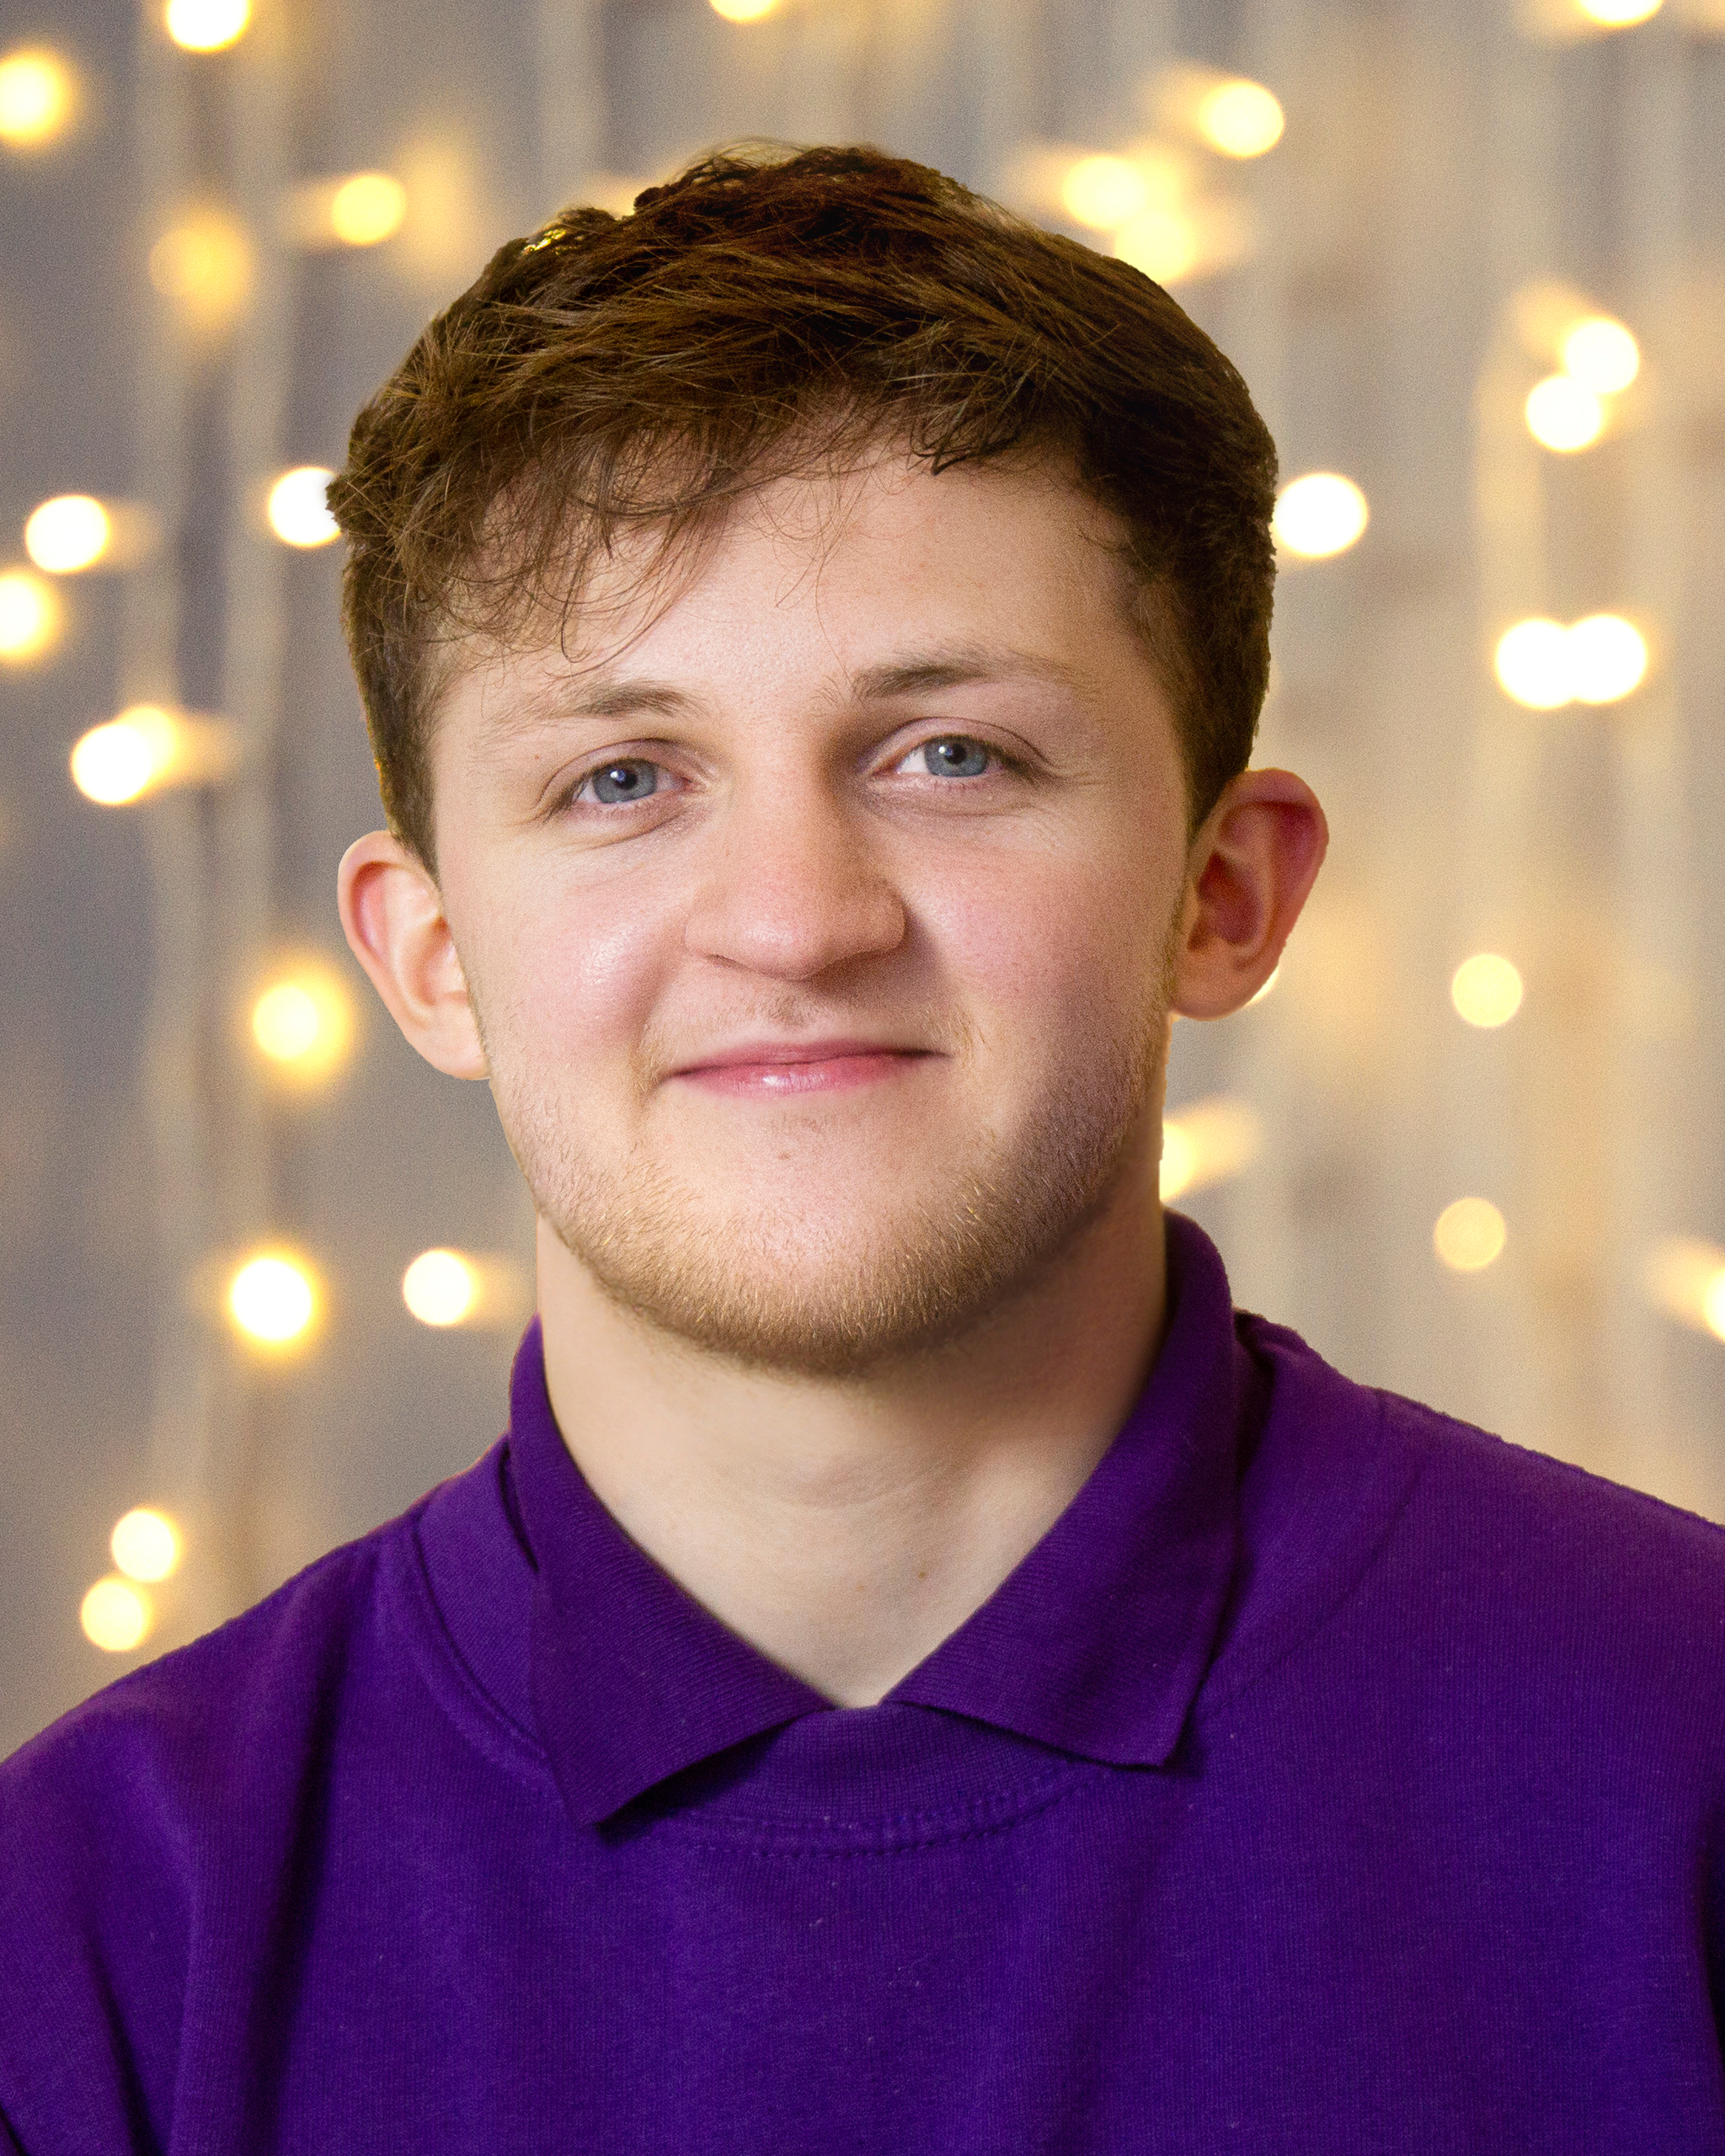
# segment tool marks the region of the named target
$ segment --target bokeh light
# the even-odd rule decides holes
[[[1434,1244],[1439,1259],[1448,1269],[1459,1272],[1478,1272],[1493,1263],[1504,1249],[1508,1231],[1503,1214],[1491,1201],[1479,1197],[1464,1197],[1445,1208],[1434,1227]]]
[[[372,171],[355,173],[341,182],[329,200],[329,224],[334,237],[344,245],[357,248],[372,247],[389,239],[401,228],[408,209],[407,190],[400,181],[387,173]]]
[[[113,536],[113,521],[101,501],[84,494],[53,497],[40,504],[26,520],[23,536],[26,552],[38,568],[55,574],[73,574],[97,565],[110,550]]]
[[[227,1300],[229,1315],[238,1329],[254,1343],[269,1348],[283,1348],[301,1342],[309,1333],[318,1313],[319,1298],[316,1281],[304,1261],[282,1251],[270,1251],[253,1256],[236,1270],[229,1286]]]
[[[1245,78],[1235,78],[1215,86],[1199,99],[1194,117],[1197,131],[1207,145],[1222,155],[1236,159],[1251,159],[1264,154],[1281,139],[1285,123],[1283,108],[1273,93],[1261,84]]]
[[[1113,231],[1128,222],[1145,208],[1150,190],[1145,176],[1126,158],[1108,154],[1092,154],[1076,159],[1066,174],[1061,186],[1061,200],[1067,215],[1077,223],[1098,230]]]
[[[1573,453],[1592,445],[1599,437],[1605,422],[1605,408],[1598,393],[1567,372],[1550,376],[1535,385],[1525,400],[1525,416],[1530,432],[1541,446],[1559,453]]]
[[[127,1511],[115,1525],[110,1538],[110,1551],[118,1571],[132,1581],[154,1584],[170,1577],[178,1568],[183,1550],[182,1539],[175,1523],[166,1514],[152,1507],[138,1507]]]
[[[152,248],[147,260],[148,275],[155,288],[174,304],[189,328],[207,336],[221,335],[232,325],[249,302],[254,280],[252,251],[245,230],[232,216],[217,208],[195,211],[161,236]]]
[[[1725,1342],[1725,1248],[1690,1235],[1662,1238],[1646,1254],[1643,1283],[1651,1303],[1671,1317]]]
[[[144,1642],[152,1628],[155,1615],[150,1598],[140,1586],[121,1577],[109,1577],[98,1581],[83,1596],[79,1614],[82,1630],[92,1644],[107,1653],[129,1652]]]
[[[17,49],[0,59],[0,143],[14,151],[27,152],[46,147],[64,132],[73,115],[76,82],[66,63],[52,51],[43,48]]]
[[[73,783],[87,798],[103,806],[119,806],[135,801],[160,785],[174,769],[180,752],[179,728],[174,714],[155,706],[136,706],[83,734],[71,752],[70,766]]]
[[[1217,1095],[1192,1103],[1164,1119],[1162,1155],[1158,1175],[1159,1195],[1166,1204],[1188,1193],[1239,1174],[1257,1158],[1264,1140],[1262,1118],[1250,1104],[1232,1096]]]
[[[1567,633],[1572,696],[1583,702],[1596,705],[1618,701],[1637,689],[1646,675],[1648,656],[1645,639],[1633,625],[1617,615],[1600,612],[1573,623]]]
[[[328,467],[307,466],[291,468],[279,475],[270,488],[264,512],[271,531],[285,543],[301,549],[312,549],[328,543],[339,536],[339,527],[327,505],[326,489],[334,474]]]
[[[713,12],[727,22],[747,24],[761,20],[775,12],[781,0],[709,0]]]
[[[1599,395],[1615,394],[1627,387],[1637,377],[1640,366],[1640,350],[1634,335],[1622,322],[1609,316],[1590,316],[1569,329],[1562,344],[1562,356],[1565,371],[1578,382]]]
[[[457,1326],[473,1314],[479,1301],[481,1282],[478,1268],[461,1251],[441,1246],[422,1252],[406,1267],[402,1282],[403,1299],[410,1314],[425,1326],[441,1328]]]
[[[216,51],[235,44],[250,25],[251,12],[250,0],[168,0],[163,18],[169,39],[184,50],[198,52]]]
[[[48,654],[58,640],[63,618],[59,598],[45,578],[31,571],[17,568],[0,571],[0,662],[13,665],[28,664]]]
[[[1354,481],[1337,472],[1316,472],[1296,478],[1281,491],[1275,510],[1272,529],[1278,544],[1292,555],[1309,559],[1328,558],[1349,548],[1363,536],[1370,517],[1365,495]]]
[[[1521,1005],[1525,991],[1521,974],[1510,960],[1497,953],[1482,952],[1469,958],[1458,967],[1451,981],[1451,999],[1457,1013],[1471,1026],[1487,1029],[1503,1026],[1515,1016]]]
[[[1664,0],[1578,0],[1581,14],[1605,29],[1619,29],[1631,27],[1649,20],[1659,12]]]
[[[1571,648],[1568,632],[1562,624],[1544,617],[1530,617],[1514,625],[1501,636],[1494,653],[1494,670],[1500,686],[1512,700],[1530,709],[1552,710],[1569,702],[1573,697]]]
[[[1198,232],[1190,216],[1176,207],[1150,208],[1125,223],[1114,235],[1113,252],[1162,286],[1175,284],[1193,273],[1202,257]]]
[[[331,968],[317,959],[301,959],[264,987],[251,1006],[250,1033],[257,1049],[284,1075],[313,1084],[331,1075],[346,1065],[355,1037],[354,1002],[344,982]]]

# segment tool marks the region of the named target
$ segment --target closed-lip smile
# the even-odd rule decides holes
[[[894,1077],[928,1059],[936,1051],[900,1044],[843,1037],[806,1039],[765,1039],[743,1042],[707,1054],[671,1072],[673,1077],[724,1092],[772,1097],[848,1089]]]

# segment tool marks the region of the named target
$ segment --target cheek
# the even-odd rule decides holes
[[[543,872],[489,900],[478,914],[484,931],[473,955],[472,977],[494,1058],[572,1074],[598,1063],[623,1063],[633,1054],[655,1006],[678,947],[677,926],[665,907],[655,908],[639,894],[595,893]]]
[[[1161,995],[1165,952],[1178,889],[1173,874],[1141,846],[1133,852],[1099,846],[1081,853],[1013,858],[984,875],[954,878],[926,889],[919,911],[931,937],[936,962],[969,1005],[985,1036],[1044,1039],[1049,1054],[1060,1059],[1078,1043],[1136,1037],[1149,1002]]]

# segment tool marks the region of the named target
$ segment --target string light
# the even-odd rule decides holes
[[[1235,78],[1220,83],[1199,97],[1193,121],[1202,141],[1221,155],[1242,160],[1261,157],[1274,147],[1284,132],[1285,120],[1281,104],[1266,87],[1246,78]]]
[[[1600,396],[1616,393],[1631,386],[1640,371],[1640,350],[1635,337],[1623,323],[1609,316],[1588,316],[1568,331],[1562,342],[1562,355],[1565,371],[1578,383]]]
[[[86,798],[104,806],[124,805],[161,787],[212,782],[227,776],[238,760],[240,738],[236,728],[222,719],[175,712],[155,705],[137,705],[87,732],[74,746],[69,761],[73,782]]]
[[[351,176],[337,185],[329,204],[329,221],[332,235],[344,246],[370,248],[389,239],[401,228],[408,209],[407,190],[399,180],[384,172],[362,172]]]
[[[776,11],[781,0],[709,0],[713,12],[727,22],[746,24],[763,19]]]
[[[53,497],[40,504],[26,520],[23,536],[26,552],[37,568],[55,574],[77,574],[99,564],[111,549],[114,526],[108,511],[100,501],[85,494]]]
[[[1193,274],[1202,260],[1199,235],[1191,216],[1176,207],[1151,208],[1130,220],[1114,235],[1114,253],[1163,286],[1177,283]]]
[[[301,550],[322,547],[339,536],[339,526],[327,505],[326,489],[335,474],[327,467],[307,466],[291,468],[279,475],[270,487],[266,503],[266,518],[273,534],[285,543]]]
[[[1696,1237],[1676,1237],[1662,1240],[1648,1254],[1643,1281],[1649,1300],[1668,1315],[1725,1342],[1725,1249]]]
[[[205,53],[222,50],[236,43],[249,26],[251,17],[250,0],[168,0],[163,18],[167,32],[173,42],[185,51]]]
[[[286,1348],[305,1339],[318,1315],[319,1296],[314,1276],[303,1261],[284,1251],[269,1251],[256,1254],[238,1267],[230,1283],[227,1299],[229,1315],[238,1331],[254,1344],[270,1349]]]
[[[1161,1201],[1170,1203],[1185,1193],[1233,1177],[1248,1166],[1262,1150],[1263,1134],[1261,1118],[1248,1103],[1230,1096],[1215,1096],[1200,1101],[1166,1118],[1158,1180]]]
[[[85,798],[102,806],[119,806],[135,801],[159,785],[173,767],[179,747],[174,716],[159,707],[140,705],[93,728],[80,738],[70,755],[70,770],[74,784]]]
[[[423,1252],[407,1267],[402,1279],[403,1300],[411,1315],[425,1326],[441,1328],[459,1326],[474,1313],[480,1298],[481,1279],[478,1269],[462,1252],[449,1248],[434,1248]]]
[[[1447,1268],[1460,1272],[1478,1272],[1495,1262],[1506,1245],[1507,1229],[1502,1213],[1488,1199],[1466,1196],[1445,1208],[1434,1227],[1434,1242],[1438,1257]]]
[[[1546,711],[1557,708],[1573,699],[1572,663],[1567,631],[1561,623],[1542,617],[1530,617],[1515,624],[1501,636],[1494,653],[1494,669],[1499,685],[1511,699],[1528,708]]]
[[[1645,638],[1633,624],[1616,614],[1600,612],[1567,627],[1541,616],[1522,621],[1504,632],[1496,648],[1493,664],[1499,684],[1513,701],[1534,710],[1554,710],[1574,701],[1596,706],[1618,701],[1635,691],[1645,677],[1650,659]]]
[[[140,1587],[124,1578],[110,1577],[98,1581],[83,1596],[79,1612],[81,1628],[92,1644],[105,1652],[122,1653],[132,1651],[146,1640],[153,1626],[154,1613],[149,1596]]]
[[[14,151],[26,152],[46,147],[63,133],[72,120],[75,99],[75,80],[65,62],[46,48],[17,49],[0,59],[0,143]]]
[[[260,1053],[283,1075],[301,1082],[317,1083],[330,1076],[346,1064],[355,1037],[355,1006],[344,984],[330,967],[316,959],[303,959],[265,986],[253,1003],[250,1019],[251,1037]]]
[[[126,1512],[115,1525],[110,1538],[110,1551],[118,1571],[131,1581],[153,1584],[170,1577],[179,1567],[184,1550],[178,1526],[168,1515],[152,1507],[138,1507]]]
[[[57,642],[63,622],[60,599],[45,578],[30,571],[15,568],[0,571],[0,662],[13,665],[28,664],[45,656]]]
[[[1354,481],[1335,472],[1311,472],[1291,482],[1279,495],[1273,521],[1273,533],[1279,545],[1294,556],[1313,559],[1328,558],[1355,545],[1365,530],[1370,517],[1367,499]]]
[[[1146,179],[1128,158],[1109,154],[1092,154],[1076,160],[1066,174],[1061,187],[1062,206],[1075,222],[1096,229],[1111,231],[1126,224],[1145,209],[1150,192]]]
[[[1637,689],[1646,675],[1648,656],[1645,640],[1632,623],[1612,613],[1602,613],[1588,616],[1571,626],[1567,637],[1573,696],[1581,702],[1595,706],[1617,701]]]
[[[251,248],[245,230],[229,214],[213,207],[197,210],[159,237],[147,259],[149,278],[157,290],[176,305],[187,326],[204,335],[218,336],[232,325],[249,300],[254,275]]]
[[[1543,379],[1530,391],[1525,402],[1525,416],[1530,432],[1543,446],[1560,453],[1573,453],[1592,445],[1603,431],[1606,412],[1600,397],[1594,390],[1566,371]]]
[[[1451,981],[1451,998],[1455,1008],[1466,1023],[1487,1030],[1505,1024],[1517,1014],[1524,997],[1524,984],[1519,972],[1511,961],[1498,953],[1485,952],[1471,956],[1458,967]]]
[[[1578,0],[1579,10],[1585,18],[1605,29],[1622,29],[1635,26],[1650,19],[1659,12],[1664,0]]]

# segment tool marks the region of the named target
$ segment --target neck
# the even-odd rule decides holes
[[[566,1444],[590,1488],[632,1539],[724,1624],[840,1705],[872,1705],[979,1607],[1060,1517],[1104,1453],[1145,1382],[1162,1331],[1166,1283],[1162,1223],[1152,1177],[1135,1178],[1045,1277],[955,1343],[857,1380],[820,1380],[743,1369],[661,1333],[615,1305],[542,1220],[538,1231],[539,1295],[549,1397]]]

